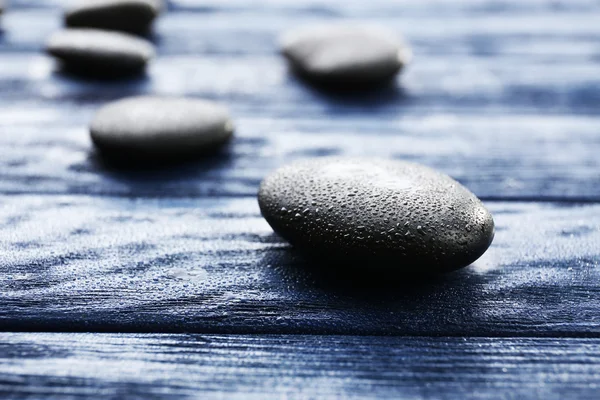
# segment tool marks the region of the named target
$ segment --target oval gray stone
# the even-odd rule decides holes
[[[185,158],[205,154],[225,144],[232,137],[233,127],[227,109],[212,102],[197,99],[149,96],[142,96],[124,99],[105,105],[94,116],[90,129],[92,141],[105,156],[121,159],[159,160]]]
[[[83,0],[75,3],[70,7],[66,9],[64,17],[66,26],[71,27],[80,27],[101,29],[122,31],[131,33],[142,34],[149,32],[153,22],[160,13],[162,8],[162,1],[158,0]]]
[[[258,200],[262,214],[274,231],[298,248],[328,261],[355,263],[377,268],[392,268],[399,272],[423,274],[451,271],[468,265],[481,256],[490,245],[494,235],[494,223],[491,215],[476,196],[449,176],[418,164],[400,161],[354,158],[322,158],[297,162],[279,169],[264,179],[260,186]]]
[[[125,33],[90,29],[69,29],[53,34],[48,41],[46,48],[47,52],[61,61],[68,68],[84,74],[116,75],[138,73],[142,71],[148,62],[154,55],[154,49],[151,43],[145,40]]]
[[[282,53],[287,58],[294,70],[306,78],[324,84],[338,85],[346,83],[352,85],[361,85],[377,83],[392,79],[403,67],[409,60],[411,54],[409,48],[393,35],[377,28],[333,25],[328,25],[302,29],[285,34],[281,40]]]

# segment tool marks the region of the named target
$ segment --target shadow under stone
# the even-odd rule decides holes
[[[469,273],[464,269],[443,273],[418,273],[399,266],[391,261],[385,265],[380,264],[376,265],[360,260],[352,261],[338,261],[306,255],[293,247],[286,247],[271,250],[264,255],[263,263],[272,266],[277,266],[282,278],[292,282],[300,287],[323,290],[333,293],[348,295],[355,297],[375,297],[395,296],[399,294],[408,295],[412,293],[421,293],[450,287],[459,282],[463,286],[465,277]]]
[[[200,180],[208,173],[212,173],[216,170],[223,170],[231,167],[234,160],[231,142],[216,149],[203,153],[186,154],[175,156],[156,157],[138,156],[134,154],[126,155],[111,155],[105,151],[94,150],[90,153],[86,163],[74,167],[73,169],[82,170],[93,173],[100,173],[108,176],[113,179],[130,184],[134,186],[138,184],[151,184],[159,188],[161,183],[191,180]]]
[[[322,79],[313,79],[300,72],[295,71],[292,67],[288,68],[290,80],[303,84],[303,86],[327,102],[331,104],[339,106],[362,107],[373,110],[393,104],[403,103],[409,98],[404,88],[398,85],[398,80],[396,75],[383,80],[368,82],[336,81],[329,81]]]
[[[95,67],[88,65],[90,64],[82,65],[61,63],[59,62],[55,72],[57,75],[71,79],[75,79],[83,81],[108,82],[113,82],[130,81],[134,80],[139,81],[145,81],[149,79],[145,68],[117,69],[102,67]]]
[[[442,275],[425,277],[406,276],[398,272],[394,273],[356,265],[341,269],[330,269],[328,265],[311,261],[289,248],[279,248],[265,253],[263,261],[268,267],[269,285],[280,287],[278,294],[291,309],[293,323],[290,327],[277,325],[278,330],[294,329],[298,331],[316,333],[381,335],[386,334],[418,335],[422,334],[448,336],[482,331],[477,322],[487,295],[486,286],[496,278],[492,275],[474,274],[466,269]]]

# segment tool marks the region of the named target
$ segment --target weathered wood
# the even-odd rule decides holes
[[[159,53],[146,78],[112,83],[77,79],[57,72],[54,62],[40,51],[47,37],[62,25],[59,0],[12,0],[0,20],[0,327],[0,396],[4,398],[263,398],[267,397],[486,398],[596,398],[600,387],[600,205],[573,204],[600,201],[598,115],[600,101],[598,1],[586,0],[466,0],[462,1],[312,0],[169,0],[169,12],[159,20],[152,38]],[[375,279],[371,268],[328,275],[278,239],[260,216],[253,196],[263,175],[291,159],[325,155],[360,155],[401,158],[421,162],[449,173],[487,200],[562,200],[550,204],[488,202],[498,225],[496,240],[488,253],[469,268],[430,282],[407,283],[391,278]],[[237,120],[237,138],[224,154],[192,165],[146,171],[125,171],[105,166],[95,158],[85,129],[95,109],[114,98],[148,93],[200,96],[227,103]],[[384,25],[407,36],[416,58],[395,86],[364,95],[331,95],[312,89],[292,76],[277,51],[277,34],[293,26],[344,19]],[[253,333],[316,333],[425,335],[417,337],[253,336],[7,333],[14,330]],[[524,336],[571,336],[567,339],[528,338]],[[477,338],[435,336],[489,336]]]
[[[226,151],[217,157],[189,165],[148,171],[128,171],[107,167],[96,160],[86,127],[94,107],[46,105],[35,110],[13,106],[4,107],[0,112],[0,190],[5,193],[74,193],[135,196],[167,196],[236,195],[255,196],[260,180],[274,168],[297,158],[328,155],[375,156],[413,160],[443,170],[459,180],[484,199],[569,199],[590,201],[600,199],[600,162],[597,155],[600,151],[596,118],[579,116],[549,116],[542,119],[534,116],[477,116],[461,117],[452,114],[414,115],[397,120],[371,120],[361,117],[334,118],[316,121],[289,118],[281,119],[237,117],[237,137]]]
[[[324,267],[304,259],[275,236],[259,214],[256,199],[152,199],[92,198],[84,196],[10,196],[2,199],[0,241],[3,250],[0,262],[0,330],[183,332],[396,334],[405,335],[553,336],[600,336],[600,250],[600,205],[572,206],[557,204],[489,203],[497,225],[497,234],[491,249],[472,266],[434,281],[418,283],[407,282],[374,272],[374,266],[363,266],[360,270],[323,274]]]
[[[397,157],[421,162],[445,171],[470,187],[479,196],[489,199],[600,201],[600,187],[596,111],[600,105],[597,44],[600,39],[599,4],[588,1],[543,2],[471,1],[450,6],[441,2],[321,2],[264,2],[263,7],[236,1],[180,1],[175,1],[155,29],[159,54],[146,79],[115,82],[87,82],[53,72],[54,62],[39,51],[46,37],[60,26],[60,2],[16,2],[3,18],[0,72],[0,193],[72,193],[136,196],[254,195],[259,180],[272,169],[295,158],[334,154]],[[142,93],[185,94],[220,100],[232,108],[237,124],[237,138],[225,158],[169,171],[138,173],[108,171],[94,162],[86,128],[95,109],[109,100]],[[357,96],[332,96],[311,89],[288,73],[284,60],[277,55],[276,35],[291,26],[332,20],[342,16],[385,25],[405,34],[414,47],[415,59],[395,88]]]
[[[600,388],[600,343],[599,339],[439,338],[329,336],[252,336],[91,334],[6,334],[0,334],[0,395],[9,399],[40,398],[97,398],[101,399],[206,398],[264,399],[269,398],[390,398],[482,399],[503,398],[536,399],[596,399]]]

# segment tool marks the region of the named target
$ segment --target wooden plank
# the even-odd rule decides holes
[[[327,269],[301,257],[273,234],[266,222],[260,217],[255,199],[151,199],[97,198],[82,196],[11,196],[2,198],[0,238],[2,253],[0,260],[0,330],[150,332],[281,333],[515,336],[600,336],[600,205],[489,203],[497,225],[497,234],[491,249],[472,266],[434,281],[415,283],[378,274],[366,267],[359,271],[348,270],[342,275],[322,273]]]
[[[10,399],[37,398],[145,398],[227,398],[254,399],[277,398],[332,398],[489,399],[493,398],[548,399],[596,399],[600,386],[600,343],[599,339],[446,338],[326,336],[251,336],[175,335],[0,333],[0,393]]]
[[[594,22],[600,8],[595,2],[581,8],[567,1],[560,5],[565,10],[558,11],[549,1],[544,8],[523,10],[516,3],[502,11],[463,8],[454,4],[450,7],[435,8],[422,1],[415,7],[401,8],[386,1],[384,6],[354,10],[345,3],[320,1],[322,6],[334,6],[332,13],[349,14],[332,17],[308,6],[303,13],[297,9],[308,3],[296,1],[295,7],[281,8],[277,2],[262,8],[252,5],[240,8],[230,8],[225,4],[207,6],[211,11],[175,10],[159,18],[151,38],[157,44],[160,56],[167,54],[187,54],[199,56],[200,54],[271,55],[275,53],[277,35],[295,26],[342,21],[382,25],[407,38],[415,51],[415,63],[421,63],[421,56],[435,56],[470,55],[473,61],[507,57],[518,63],[544,58],[551,64],[572,63],[587,59],[592,62],[596,60],[594,42],[599,34],[599,28]],[[58,9],[37,8],[12,8],[2,18],[3,35],[0,47],[3,53],[39,51],[47,38],[48,33],[62,28],[62,12]],[[32,22],[36,24],[36,30],[22,28]],[[233,37],[241,32],[248,37]],[[506,24],[506,18],[511,18],[510,24]],[[443,21],[443,26],[434,26]]]
[[[509,14],[549,12],[566,13],[577,11],[591,12],[597,10],[598,4],[593,0],[532,0],[516,3],[510,0],[464,0],[459,3],[449,3],[445,0],[429,0],[421,2],[415,2],[411,0],[397,0],[393,3],[383,0],[372,0],[368,5],[360,0],[348,0],[342,3],[334,1],[314,0],[256,0],[250,3],[244,0],[164,0],[170,13],[178,11],[207,13],[249,11],[261,13],[273,10],[280,12],[296,13],[302,12],[332,16],[352,16],[357,17],[374,15],[389,16],[390,12],[414,14],[438,12],[451,13],[486,13]],[[69,4],[69,0],[11,0],[7,9],[11,11],[29,9],[48,9],[55,10]]]
[[[255,196],[261,179],[272,170],[295,159],[328,155],[368,156],[393,158],[417,161],[444,171],[460,181],[484,199],[542,200],[563,199],[594,201],[600,200],[600,161],[597,156],[600,151],[600,143],[597,139],[597,117],[549,116],[543,119],[533,116],[476,116],[462,117],[449,113],[404,117],[398,120],[390,118],[385,122],[353,116],[324,119],[318,121],[287,118],[238,117],[237,137],[228,149],[217,157],[181,167],[136,171],[107,168],[95,156],[85,127],[95,107],[66,105],[26,108],[16,105],[0,109],[0,193],[74,193],[128,196]]]
[[[252,110],[275,116],[278,110],[305,117],[314,116],[314,110],[365,111],[397,115],[416,110],[427,112],[443,110],[465,113],[498,112],[586,113],[594,115],[600,101],[596,91],[600,84],[594,69],[598,59],[596,44],[600,36],[600,29],[596,23],[600,9],[597,5],[595,11],[585,10],[573,12],[509,15],[512,24],[505,24],[506,15],[494,13],[466,13],[449,20],[446,15],[433,12],[417,17],[397,12],[384,17],[365,18],[360,21],[386,26],[407,37],[413,47],[415,58],[400,81],[400,90],[378,96],[360,97],[352,100],[331,98],[307,89],[289,75],[283,58],[278,56],[277,39],[279,34],[293,26],[332,21],[315,15],[298,15],[293,12],[271,15],[268,11],[225,13],[202,13],[180,12],[169,13],[160,20],[156,35],[158,55],[147,81],[138,84],[138,90],[218,97],[236,105],[255,105]],[[53,64],[40,51],[48,35],[60,28],[60,12],[44,10],[19,10],[7,15],[4,22],[5,35],[0,44],[0,53],[11,63],[21,63],[0,77],[10,99],[48,98],[55,100],[75,100],[87,93],[90,100],[94,92],[100,91],[97,101],[103,101],[101,84],[91,85],[71,79],[61,79],[51,72]],[[443,21],[444,29],[431,29]],[[34,23],[36,30],[25,29]]]

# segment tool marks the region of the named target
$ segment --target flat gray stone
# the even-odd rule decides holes
[[[48,53],[63,62],[64,66],[80,73],[94,75],[98,74],[105,75],[118,75],[142,72],[149,60],[154,57],[154,49],[151,43],[145,40],[125,33],[90,29],[70,29],[54,33],[47,42],[46,49]]]
[[[80,27],[101,29],[122,31],[131,33],[142,34],[149,32],[153,22],[160,13],[163,6],[162,1],[158,0],[83,0],[75,3],[70,7],[66,9],[64,17],[66,26],[71,27]]]
[[[368,268],[390,268],[400,272],[427,274],[454,270],[468,265],[481,256],[489,246],[494,236],[494,223],[491,215],[476,196],[449,176],[419,164],[389,160],[350,158],[321,158],[297,162],[279,169],[263,180],[259,192],[258,200],[262,214],[275,232],[306,253],[332,263],[359,263]]]
[[[202,155],[211,152],[225,144],[232,137],[233,125],[226,108],[209,101],[187,98],[142,96],[124,99],[106,105],[98,111],[92,121],[90,129],[92,141],[105,156],[120,159],[134,159],[150,161],[161,160],[174,160]]]
[[[390,80],[398,73],[409,60],[411,55],[409,48],[400,39],[385,31],[377,28],[369,27],[337,25],[327,25],[299,29],[283,35],[281,42],[282,53],[287,58],[294,70],[304,77],[315,82],[328,85],[337,85],[346,84],[351,86],[376,84]]]

